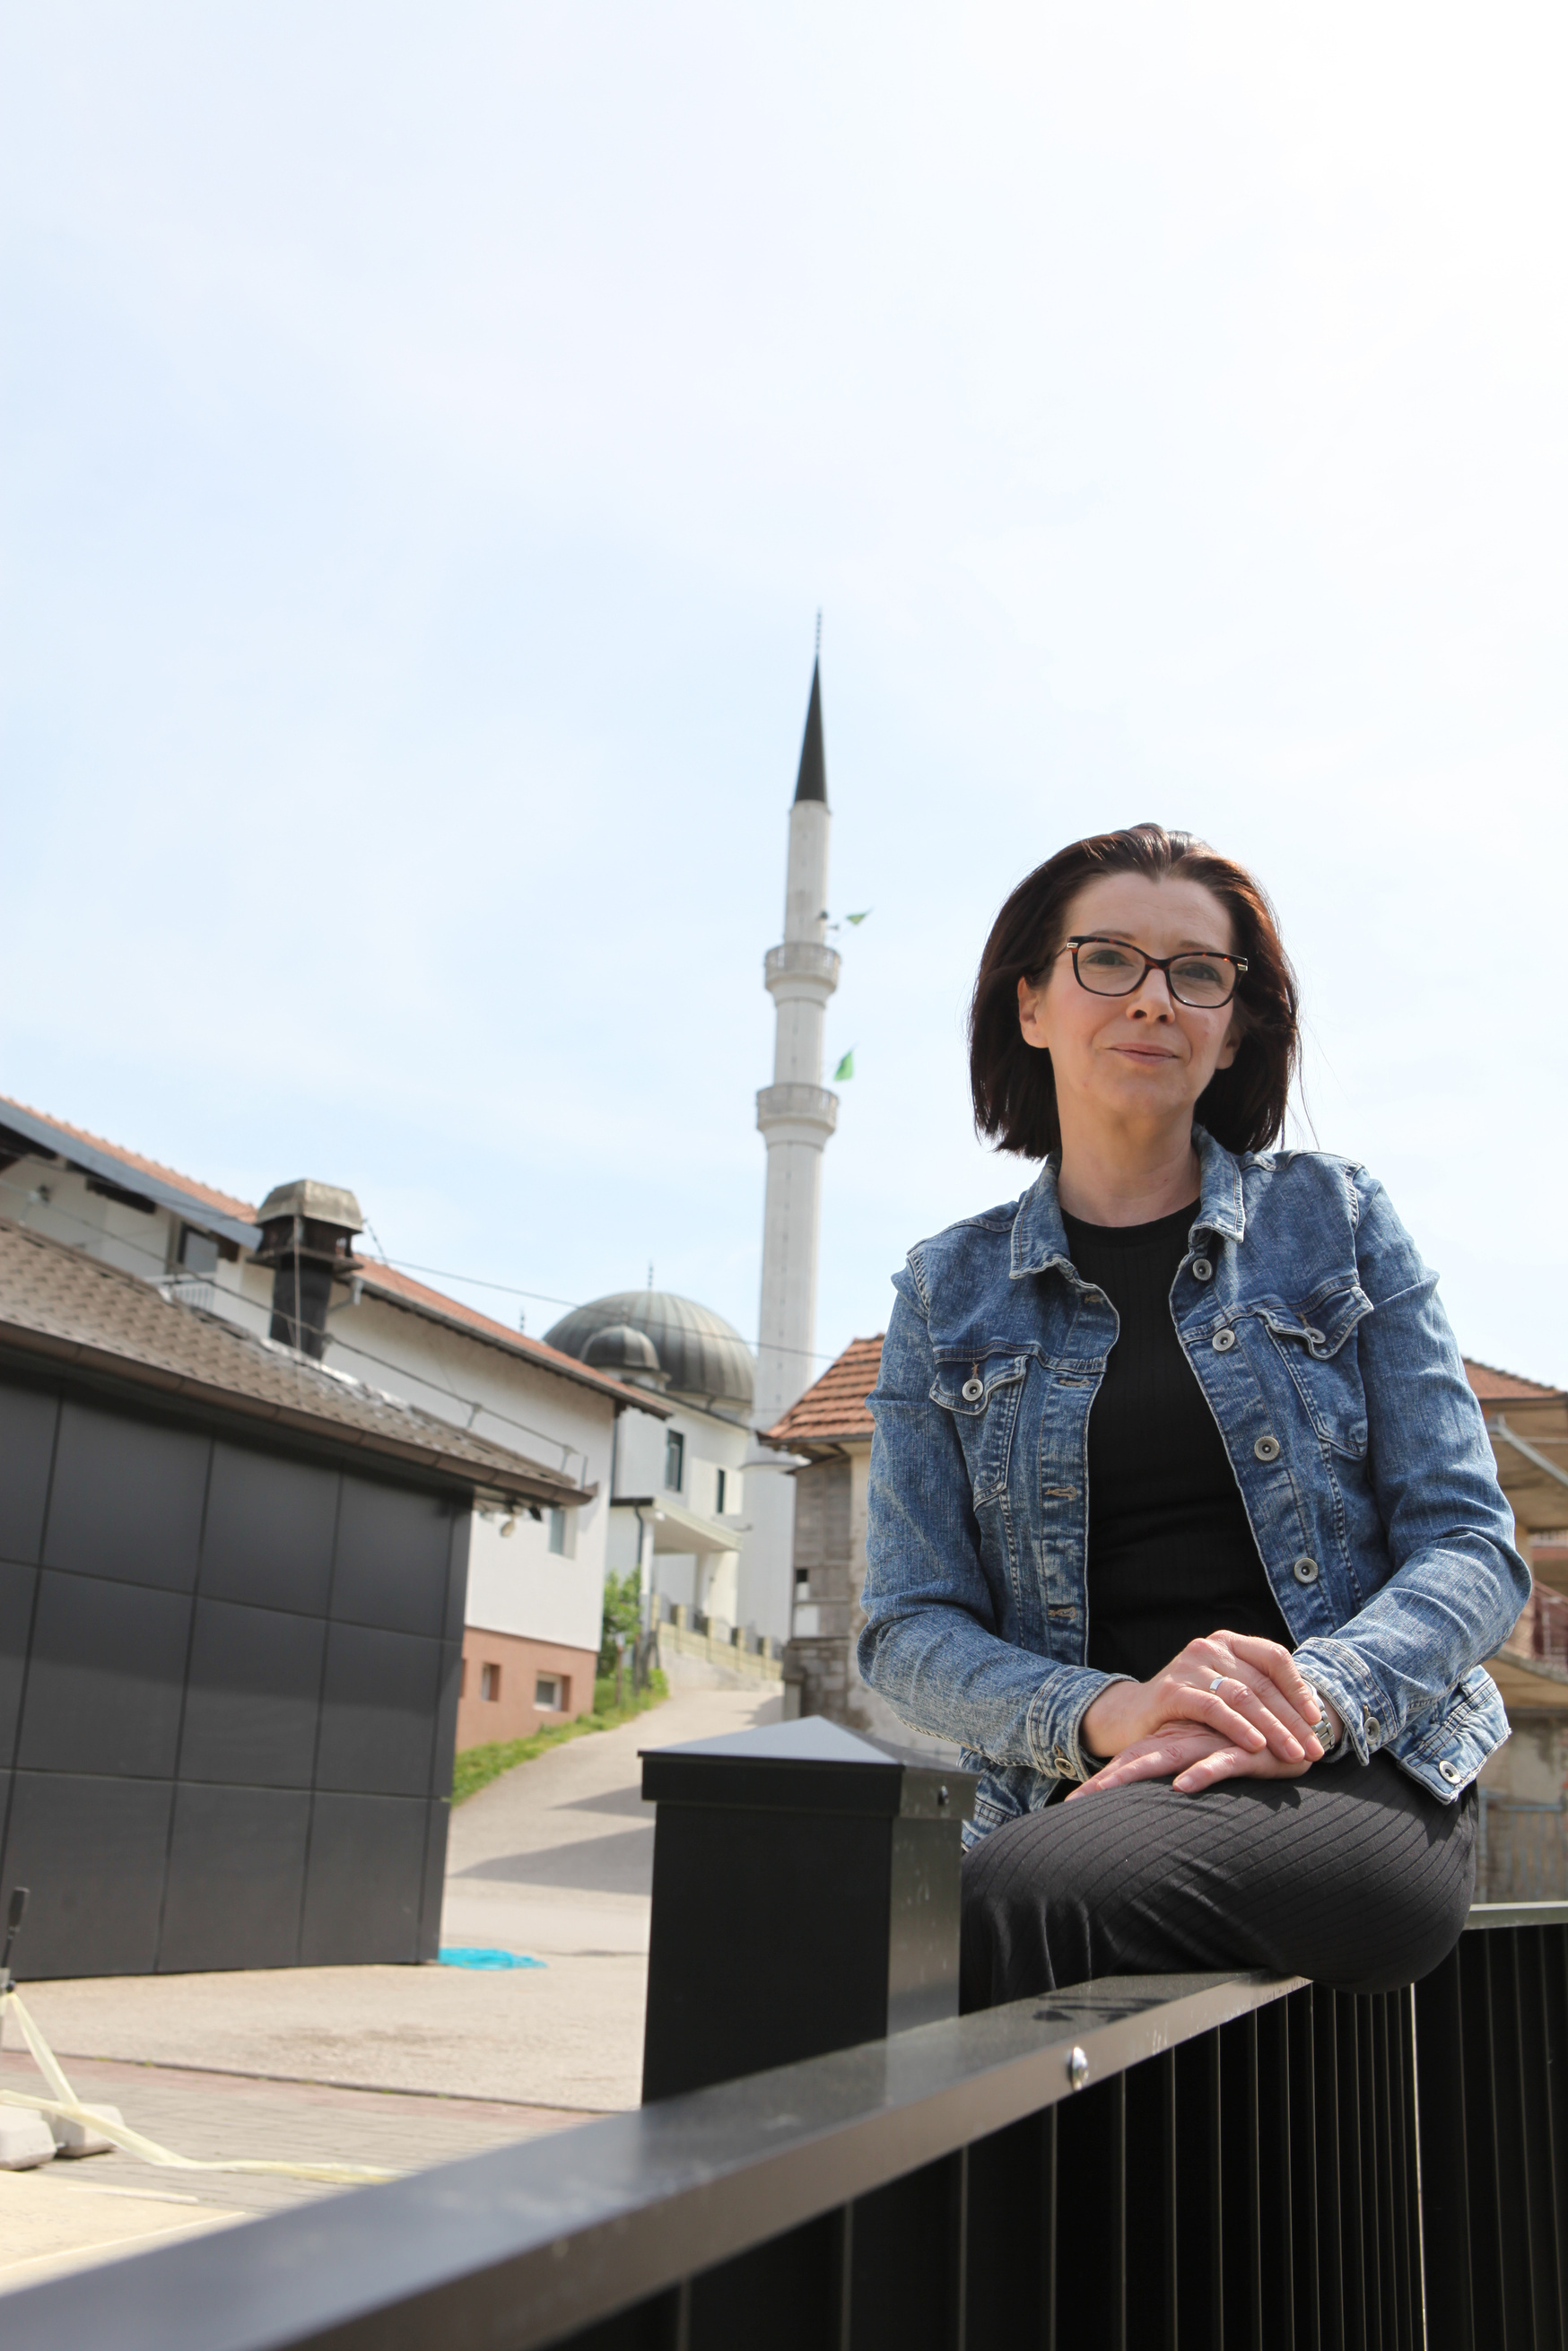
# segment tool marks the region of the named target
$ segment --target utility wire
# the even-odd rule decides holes
[[[575,1455],[587,1461],[582,1448],[569,1445],[558,1436],[521,1421],[480,1399],[467,1396],[411,1367],[380,1356],[333,1330],[327,1333],[328,1342],[336,1349],[392,1374],[404,1383],[414,1382],[445,1395],[470,1411],[470,1429],[476,1416],[483,1415],[563,1452],[563,1462]],[[99,1240],[108,1240],[159,1268],[159,1280],[204,1280],[167,1266],[162,1254],[125,1236],[107,1234],[102,1228],[52,1200],[47,1205],[51,1214],[78,1226]],[[226,1299],[234,1299],[241,1308],[264,1315],[268,1310],[214,1283],[211,1285]],[[27,1189],[0,1176],[0,1189],[28,1196]],[[262,1336],[244,1323],[235,1323],[250,1336]],[[235,1322],[227,1314],[220,1320]]]
[[[554,1305],[572,1311],[595,1301],[573,1301],[517,1286],[399,1259],[389,1255],[368,1222],[364,1229],[371,1232],[382,1252],[380,1261],[388,1269],[491,1290],[497,1293]],[[665,1317],[644,1317],[640,1318],[637,1328],[692,1335],[688,1326]],[[770,1344],[769,1351],[824,1364],[837,1360],[831,1353]],[[753,1353],[761,1353],[762,1342],[737,1333]],[[22,1193],[25,1189],[0,1177],[0,1188]],[[136,1243],[114,1235],[117,1244],[134,1250],[140,1249]],[[139,1251],[159,1264],[163,1262],[158,1252],[142,1249]],[[101,1228],[75,1217],[87,1231],[99,1232]],[[53,1213],[69,1217],[71,1212],[56,1207]],[[624,1295],[640,1297],[645,1293],[628,1290]]]

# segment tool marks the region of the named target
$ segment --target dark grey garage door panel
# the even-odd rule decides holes
[[[324,1789],[423,1797],[428,1794],[443,1645],[392,1633],[334,1625],[329,1629],[316,1784]]]
[[[416,1960],[427,1807],[423,1802],[388,1797],[318,1793],[314,1803],[300,1959],[305,1966]]]
[[[45,1565],[185,1592],[194,1587],[211,1440],[204,1435],[102,1411],[68,1398],[62,1411],[45,1548]]]
[[[453,1505],[441,1498],[406,1489],[378,1484],[346,1474],[343,1479],[331,1611],[334,1619],[410,1633],[440,1635],[444,1629]]]
[[[26,1924],[26,1976],[149,1974],[154,1966],[172,1788],[165,1782],[16,1772],[4,1869],[5,1886],[26,1884],[32,1892]]]
[[[461,1643],[465,1632],[466,1595],[474,1520],[472,1510],[466,1505],[454,1512],[450,1547],[444,1634],[447,1640]]]
[[[327,1630],[324,1619],[198,1597],[179,1766],[181,1779],[258,1786],[306,1788],[310,1784]]]
[[[438,1956],[450,1815],[450,1802],[433,1802],[428,1807],[421,1918],[419,1956],[422,1960],[434,1961]]]
[[[14,1757],[37,1578],[37,1570],[0,1562],[0,1767],[9,1768]]]
[[[35,1564],[39,1558],[59,1403],[52,1389],[26,1389],[0,1382],[0,1558]]]
[[[164,1972],[291,1966],[298,1955],[311,1799],[307,1792],[289,1790],[182,1785],[176,1792],[172,1840],[158,1968]]]
[[[450,1799],[452,1773],[451,1758],[455,1755],[455,1729],[462,1679],[462,1650],[460,1643],[443,1645],[434,1744],[432,1758],[432,1781],[428,1793],[438,1799]]]
[[[47,1570],[42,1573],[17,1758],[21,1769],[170,1778],[175,1766],[192,1603],[183,1595]]]
[[[202,1593],[230,1600],[324,1615],[329,1605],[340,1475],[336,1470],[220,1442],[214,1446],[201,1570]]]

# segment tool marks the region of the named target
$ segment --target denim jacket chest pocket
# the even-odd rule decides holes
[[[1336,1452],[1357,1460],[1365,1458],[1368,1440],[1368,1416],[1355,1335],[1362,1320],[1374,1311],[1372,1301],[1353,1278],[1324,1294],[1321,1290],[1298,1307],[1267,1302],[1256,1310],[1319,1437]]]
[[[962,1447],[977,1509],[997,1499],[1006,1489],[1012,1437],[1030,1361],[1028,1353],[997,1353],[959,1355],[938,1352],[929,1398],[949,1415]]]

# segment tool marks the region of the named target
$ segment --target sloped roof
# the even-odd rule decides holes
[[[156,1287],[58,1241],[0,1217],[0,1343],[59,1367],[73,1365],[162,1395],[173,1396],[416,1467],[518,1500],[561,1504],[580,1502],[591,1493],[552,1469],[255,1336],[218,1315],[166,1301]]]
[[[620,1405],[632,1405],[656,1417],[670,1418],[672,1410],[650,1392],[583,1363],[544,1340],[531,1338],[422,1283],[379,1259],[357,1259],[356,1270],[367,1289],[401,1306],[507,1350],[559,1375],[598,1392]]]
[[[7,1127],[31,1147],[66,1157],[92,1174],[110,1175],[197,1224],[226,1231],[227,1237],[248,1249],[258,1248],[262,1239],[256,1207],[74,1125],[0,1095],[0,1128]],[[615,1400],[667,1418],[669,1411],[652,1396],[481,1313],[372,1259],[356,1260],[366,1287],[416,1312],[483,1339]]]
[[[15,1099],[0,1096],[0,1125],[30,1149],[60,1157],[92,1176],[115,1182],[242,1246],[255,1249],[261,1240],[253,1206],[64,1121],[38,1112]]]
[[[1495,1368],[1466,1356],[1464,1360],[1466,1373],[1474,1392],[1483,1402],[1533,1398],[1552,1398],[1560,1393],[1551,1386]]]
[[[854,1341],[763,1437],[763,1441],[782,1450],[806,1452],[872,1438],[874,1424],[864,1399],[877,1379],[884,1333]]]

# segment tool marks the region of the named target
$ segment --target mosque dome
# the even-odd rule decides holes
[[[570,1311],[545,1334],[547,1343],[583,1362],[612,1369],[663,1371],[671,1390],[734,1411],[748,1411],[753,1402],[755,1365],[751,1351],[738,1332],[720,1315],[691,1300],[649,1289],[612,1294]],[[593,1349],[628,1344],[634,1338],[643,1339],[657,1360],[655,1364],[611,1364]]]
[[[625,1322],[616,1322],[595,1331],[582,1349],[580,1360],[593,1367],[632,1376],[650,1376],[663,1381],[664,1376],[657,1352],[646,1333]],[[559,1344],[559,1339],[552,1337],[551,1343]]]

